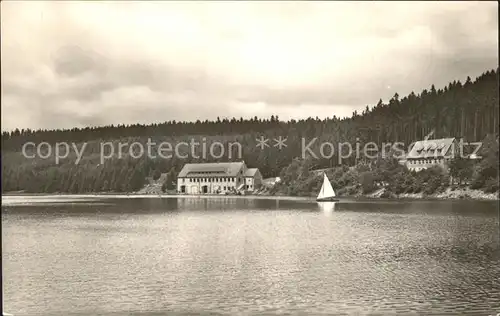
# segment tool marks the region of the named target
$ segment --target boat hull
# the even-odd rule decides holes
[[[317,198],[316,201],[319,202],[331,202],[338,201],[340,200],[335,197],[329,197],[325,198]]]

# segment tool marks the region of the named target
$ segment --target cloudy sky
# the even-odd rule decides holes
[[[473,78],[487,70],[498,67],[498,3],[494,2],[221,2],[69,2],[1,1],[2,106],[2,129],[25,128],[64,128],[123,123],[147,123],[171,120],[213,119],[217,117],[268,117],[275,113],[282,119],[309,117],[350,116],[354,110],[375,104],[379,98],[386,100],[397,92],[402,96],[428,87],[433,83],[440,87],[455,79],[464,80],[468,74]]]

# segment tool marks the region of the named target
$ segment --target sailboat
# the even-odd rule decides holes
[[[336,195],[326,174],[324,172],[324,177],[322,186],[320,191],[317,197],[316,201],[320,202],[324,202],[339,201],[336,197]]]

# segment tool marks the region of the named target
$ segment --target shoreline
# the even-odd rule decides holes
[[[462,188],[456,189],[448,188],[443,192],[435,193],[430,195],[426,195],[422,193],[403,193],[396,195],[392,194],[395,199],[411,199],[440,200],[469,200],[488,201],[492,201],[499,200],[498,193],[486,193],[481,190],[472,189],[468,188]],[[372,193],[368,194],[376,198],[385,193],[385,189],[381,189]]]
[[[339,196],[339,198],[352,199],[381,200],[392,200],[396,201],[413,200],[424,200],[435,201],[452,200],[475,201],[500,201],[498,193],[486,193],[480,190],[465,188],[452,190],[450,187],[446,191],[430,195],[425,195],[422,193],[403,193],[398,195],[390,193],[384,197],[386,190],[382,188],[367,194],[358,194],[346,196]],[[12,197],[42,197],[47,196],[76,197],[81,196],[92,197],[107,196],[124,198],[128,197],[132,198],[136,197],[151,198],[149,197],[167,198],[178,197],[182,198],[217,197],[256,198],[278,198],[305,199],[310,198],[312,199],[316,196],[290,196],[282,194],[272,194],[266,193],[242,195],[228,195],[206,194],[194,195],[165,193],[163,194],[151,194],[135,192],[131,193],[116,192],[95,192],[79,193],[75,194],[71,193],[37,193],[15,192],[4,192],[1,196]]]

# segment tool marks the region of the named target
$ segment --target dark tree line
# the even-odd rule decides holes
[[[374,106],[368,106],[360,113],[355,112],[348,118],[331,117],[324,119],[310,117],[300,120],[280,121],[277,115],[267,119],[220,118],[214,121],[179,122],[171,121],[160,124],[140,125],[126,125],[80,128],[65,130],[33,130],[25,129],[2,133],[2,191],[55,192],[134,191],[143,186],[146,177],[168,172],[172,169],[178,172],[186,162],[245,160],[250,167],[259,167],[264,177],[276,176],[296,158],[300,158],[302,151],[302,139],[310,140],[318,138],[311,149],[319,153],[319,145],[325,141],[335,144],[342,142],[357,143],[374,142],[378,143],[399,141],[408,144],[424,138],[429,132],[434,131],[434,137],[458,137],[470,142],[483,140],[489,134],[498,136],[498,69],[485,72],[473,81],[468,77],[465,82],[454,81],[445,87],[437,89],[433,86],[417,94],[413,92],[402,98],[396,93],[386,104],[380,101]],[[126,143],[139,142],[146,144],[149,137],[155,143],[166,142],[174,144],[195,138],[199,143],[206,142],[208,148],[215,141],[225,143],[225,149],[232,141],[242,145],[242,158],[234,148],[230,159],[227,152],[219,159],[210,158],[198,159],[191,156],[188,148],[182,149],[187,158],[174,157],[169,159],[143,157],[135,159],[125,152],[121,159],[108,159],[102,164],[100,160],[100,142]],[[28,159],[22,156],[21,149],[26,142],[55,144],[61,142],[87,143],[82,161],[75,165],[76,156],[73,152],[56,166],[54,159]],[[335,166],[338,162],[337,153],[330,159],[313,159],[310,164],[309,169]],[[273,147],[272,139],[280,136],[287,137],[287,147],[280,149]],[[270,139],[270,147],[263,150],[256,147],[256,139],[261,136]],[[344,165],[353,165],[358,161],[353,157],[343,160]],[[201,156],[202,149],[198,147],[196,153]]]

